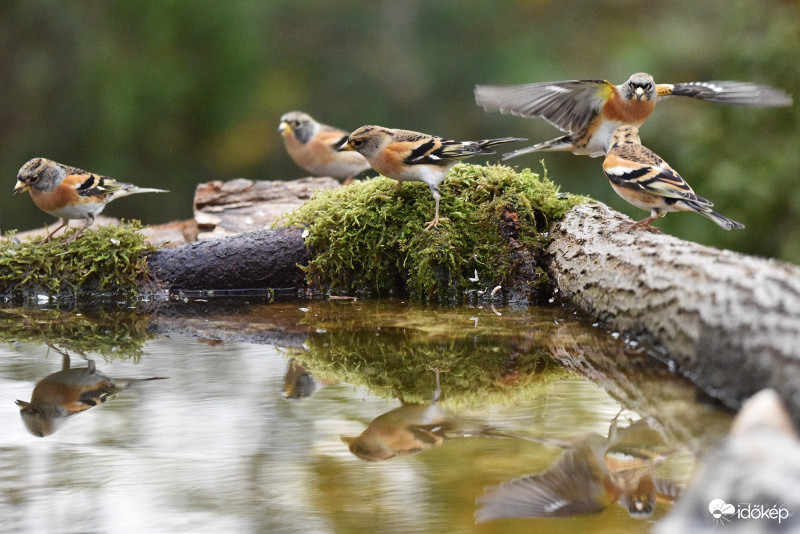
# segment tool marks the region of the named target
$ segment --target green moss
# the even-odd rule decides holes
[[[515,271],[519,257],[512,252],[521,246],[535,253],[548,244],[546,229],[582,198],[573,196],[559,198],[558,189],[549,179],[540,177],[528,169],[518,172],[507,166],[458,164],[452,168],[441,188],[442,198],[440,216],[447,219],[429,231],[423,231],[426,221],[433,219],[434,201],[427,184],[412,182],[398,189],[396,180],[380,177],[331,191],[320,192],[288,218],[288,223],[308,227],[307,243],[316,255],[306,269],[307,282],[313,287],[325,291],[384,295],[409,293],[414,297],[441,301],[459,299],[470,289],[490,289],[507,281]],[[470,281],[477,270],[479,282]]]
[[[68,245],[64,246],[64,238],[58,237],[49,243],[42,243],[40,238],[25,240],[17,244],[11,235],[0,240],[0,294],[9,297],[28,297],[41,294],[59,297],[70,297],[108,295],[131,297],[137,295],[141,282],[148,279],[146,255],[155,249],[145,241],[140,231],[141,225],[136,221],[123,224],[103,226],[94,231],[87,231]]]

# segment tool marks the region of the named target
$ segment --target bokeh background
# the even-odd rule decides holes
[[[347,129],[371,123],[466,139],[509,135],[527,137],[534,143],[560,135],[548,123],[485,112],[474,104],[475,83],[519,83],[601,77],[620,84],[633,72],[651,72],[660,83],[727,79],[766,82],[800,96],[800,4],[784,0],[687,0],[654,3],[629,0],[561,1],[457,0],[287,1],[151,0],[147,2],[4,0],[0,6],[0,180],[0,222],[3,230],[33,228],[52,221],[27,199],[9,196],[19,167],[31,157],[42,156],[141,185],[171,189],[171,195],[142,195],[111,204],[106,213],[152,224],[190,217],[195,185],[215,178],[292,179],[306,175],[286,155],[276,129],[280,115],[292,109],[305,110],[321,121]],[[688,214],[671,214],[660,224],[667,232],[690,240],[800,263],[800,113],[798,107],[775,109],[730,108],[686,98],[663,102],[642,130],[642,140],[674,166],[701,195],[713,200],[721,213],[744,223],[747,230],[727,233],[706,219]],[[588,194],[638,219],[646,214],[617,198],[600,171],[601,160],[561,153],[523,155],[510,163],[540,171],[543,159],[549,174],[565,191]]]

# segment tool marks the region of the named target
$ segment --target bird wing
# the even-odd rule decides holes
[[[67,167],[68,173],[63,182],[76,190],[79,197],[104,197],[112,194],[123,188],[126,184],[117,183],[114,179],[85,171],[75,168]]]
[[[317,135],[318,140],[323,143],[330,146],[335,149],[344,144],[348,138],[349,133],[335,128],[324,126]]]
[[[658,98],[663,98],[671,96],[685,96],[732,106],[749,107],[780,107],[791,106],[793,101],[792,97],[782,90],[766,85],[747,82],[727,81],[709,81],[705,82],[693,82],[673,84],[661,84],[657,85]]]
[[[600,512],[616,499],[616,495],[610,493],[603,483],[604,474],[601,466],[597,465],[583,449],[570,449],[561,454],[552,466],[542,473],[523,477],[486,490],[477,500],[478,507],[475,513],[476,523],[502,518],[543,517],[563,517],[581,514]]]
[[[603,171],[614,184],[668,198],[691,200],[707,206],[713,205],[708,201],[696,195],[687,182],[673,169],[654,153],[642,145],[626,144],[612,148],[603,163]]]
[[[593,117],[600,113],[602,106],[611,96],[615,90],[614,85],[605,80],[573,80],[569,81],[500,86],[488,85],[478,85],[475,89],[476,103],[488,111],[496,111],[529,118],[541,117],[563,131],[570,132],[578,131],[585,127]]]

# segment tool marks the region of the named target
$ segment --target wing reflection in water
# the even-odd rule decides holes
[[[677,450],[668,446],[658,432],[650,427],[645,420],[639,420],[622,429],[617,426],[617,416],[612,420],[607,438],[593,432],[566,446],[566,450],[542,473],[527,476],[489,488],[477,500],[476,523],[504,518],[562,517],[599,512],[618,501],[632,517],[645,518],[653,514],[657,501],[672,502],[680,495],[680,485],[657,475],[656,468]]]
[[[113,379],[97,369],[94,360],[82,356],[89,364],[85,367],[71,367],[70,354],[51,345],[49,347],[62,355],[62,370],[45,377],[36,384],[32,393],[30,402],[16,400],[23,422],[28,431],[35,436],[44,437],[56,432],[67,418],[104,402],[115,395],[120,391],[129,387],[136,382],[165,379],[167,377],[154,377],[142,379]]]

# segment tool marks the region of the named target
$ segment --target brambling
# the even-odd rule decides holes
[[[504,160],[534,151],[570,151],[574,154],[595,157],[605,154],[613,131],[624,123],[640,127],[653,111],[657,102],[669,96],[684,96],[733,106],[750,107],[779,107],[792,105],[792,97],[783,91],[767,86],[747,82],[725,81],[695,82],[672,84],[656,84],[652,76],[645,73],[636,73],[621,85],[614,85],[605,80],[577,80],[502,86],[480,85],[475,87],[476,102],[487,111],[495,111],[530,118],[541,117],[568,134],[558,138],[505,154]]]
[[[360,435],[355,437],[341,436],[341,441],[347,445],[352,454],[365,461],[377,461],[386,460],[397,456],[417,453],[440,446],[448,437],[445,432],[455,424],[452,418],[438,403],[441,393],[439,370],[433,369],[436,377],[436,386],[431,404],[404,404],[397,408],[375,418]]]
[[[677,482],[660,477],[656,471],[656,467],[677,451],[669,447],[658,432],[649,427],[643,419],[621,429],[617,429],[616,416],[611,424],[607,438],[597,433],[591,433],[566,446],[566,450],[542,473],[530,475],[489,488],[477,500],[476,521],[481,522],[504,518],[564,517],[592,513],[598,513],[617,502],[626,509],[631,517],[644,518],[652,515],[658,501],[673,502],[680,496],[681,487]]]
[[[438,225],[439,220],[440,191],[439,186],[444,180],[450,168],[459,161],[477,155],[494,153],[489,147],[499,144],[527,140],[509,137],[474,141],[457,141],[412,131],[385,128],[378,126],[362,126],[350,134],[338,150],[344,151],[355,150],[365,157],[373,169],[384,176],[398,180],[401,186],[404,181],[421,181],[427,183],[435,200],[435,215],[432,221],[426,223],[425,231]]]
[[[652,151],[641,144],[637,126],[625,125],[617,128],[612,135],[610,148],[603,163],[603,170],[617,194],[632,205],[651,212],[651,216],[617,230],[625,232],[639,227],[658,232],[662,230],[650,225],[652,221],[665,216],[667,212],[690,211],[705,216],[727,230],[745,228],[742,224],[727,218],[710,208],[714,205],[709,201],[696,195],[687,182],[662,159]]]
[[[58,230],[67,226],[70,219],[85,219],[85,224],[64,243],[72,241],[94,222],[95,216],[99,214],[109,202],[121,197],[139,193],[168,192],[164,190],[149,188],[140,188],[134,185],[115,181],[114,179],[55,162],[44,158],[34,158],[24,164],[17,175],[17,181],[12,196],[29,191],[33,202],[43,211],[62,220],[62,224],[45,237],[43,243],[49,241]]]
[[[56,431],[67,418],[103,403],[120,391],[136,382],[165,379],[162,376],[143,379],[120,379],[116,381],[97,369],[94,361],[84,357],[88,363],[87,367],[71,367],[70,357],[68,353],[51,347],[62,355],[62,370],[45,377],[36,384],[32,393],[30,403],[17,399],[21,417],[28,431],[35,436],[42,437],[49,435]]]
[[[309,115],[300,111],[293,111],[282,115],[278,131],[282,135],[287,153],[303,169],[316,176],[328,176],[338,179],[345,179],[345,184],[351,182],[353,177],[369,169],[370,165],[363,156],[356,152],[341,152],[336,149],[348,137],[348,132],[318,122]]]

